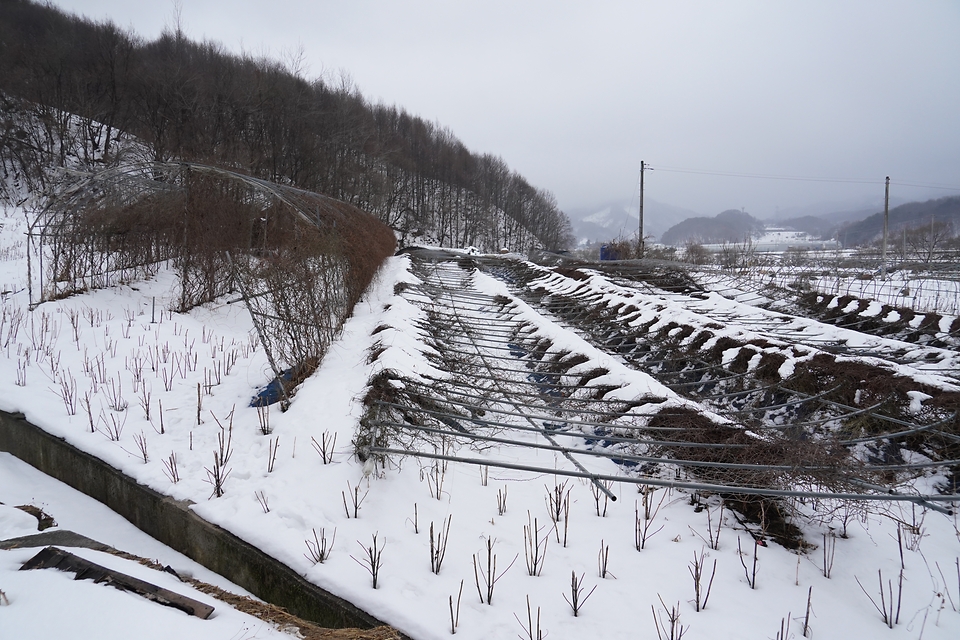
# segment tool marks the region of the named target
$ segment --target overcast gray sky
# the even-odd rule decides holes
[[[960,3],[956,0],[699,1],[563,0],[182,0],[181,13],[183,29],[191,38],[217,40],[230,50],[280,57],[302,49],[308,77],[346,72],[369,100],[402,106],[410,112],[449,127],[472,151],[499,155],[535,185],[553,192],[564,210],[589,207],[609,201],[636,201],[639,162],[644,159],[655,171],[645,174],[645,196],[707,215],[740,207],[762,218],[782,209],[821,202],[882,202],[884,176],[891,175],[893,198],[909,200],[960,194]],[[168,0],[54,0],[57,5],[96,20],[109,19],[150,39],[174,23],[174,3]],[[762,179],[675,172],[674,168],[720,173],[868,181],[872,184]],[[907,186],[905,182],[955,186],[954,190]]]

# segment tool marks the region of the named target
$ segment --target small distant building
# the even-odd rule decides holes
[[[822,240],[812,238],[808,233],[791,229],[774,227],[768,227],[762,236],[752,238],[749,242],[749,247],[753,252],[770,253],[784,252],[791,249],[796,250],[832,250],[842,248],[840,243],[835,239]],[[714,243],[701,245],[707,250],[715,253],[733,245],[742,245],[744,241],[739,242],[719,244]]]

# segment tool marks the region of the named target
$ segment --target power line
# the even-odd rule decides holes
[[[734,172],[727,172],[708,170],[678,168],[676,167],[664,167],[658,165],[654,168],[658,171],[704,175],[711,175],[727,177],[735,177],[759,179],[765,179],[799,181],[846,183],[871,184],[882,184],[884,181],[877,180],[845,179],[817,177],[789,176]]]
[[[720,171],[658,166],[654,167],[658,171],[677,173],[758,179],[815,182],[857,184],[873,184],[877,185],[884,184],[885,180],[872,179],[868,180],[862,179],[818,177],[778,175],[737,172]],[[960,186],[904,180],[905,181],[891,181],[892,185],[960,191]]]
[[[955,191],[960,191],[960,186],[943,185],[939,184],[914,182],[900,181],[891,181],[891,184],[898,186],[920,187],[923,188],[937,189]]]

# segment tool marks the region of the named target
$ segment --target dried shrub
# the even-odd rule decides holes
[[[779,369],[786,360],[786,356],[780,353],[773,353],[767,352],[762,355],[759,363],[756,369],[756,376],[760,381],[768,383],[774,383],[780,380]]]
[[[715,334],[711,331],[706,329],[698,332],[688,346],[688,351],[691,353],[695,353],[701,350],[708,341],[713,338]]]
[[[599,377],[601,377],[609,373],[609,369],[598,367],[599,368],[594,368],[582,374],[577,383],[577,386],[583,387],[590,381]]]
[[[584,281],[590,277],[578,269],[568,267],[558,266],[553,269],[557,274],[579,281]]]
[[[833,386],[841,387],[830,397],[836,401],[852,406],[867,406],[886,400],[889,404],[885,409],[891,411],[910,402],[906,392],[917,388],[917,383],[907,378],[896,376],[892,371],[863,362],[845,359],[840,361],[833,355],[821,353],[809,360],[798,363],[790,385],[792,389],[813,395]]]
[[[926,313],[918,328],[922,331],[939,332],[939,326],[942,319],[942,315],[935,313]]]
[[[668,408],[659,412],[650,420],[649,427],[670,427],[668,441],[680,443],[722,445],[728,447],[704,448],[665,444],[660,446],[661,454],[669,459],[694,461],[700,463],[728,463],[748,466],[744,468],[732,468],[688,465],[686,470],[704,482],[733,486],[764,488],[786,488],[801,482],[811,482],[827,487],[839,488],[846,486],[846,478],[854,472],[846,450],[831,440],[819,441],[781,437],[755,438],[739,427],[719,424],[690,409]],[[803,542],[799,530],[788,522],[781,512],[781,503],[774,498],[754,496],[737,496],[732,506],[750,520],[762,512],[766,533],[788,548],[795,548]]]
[[[786,549],[803,549],[810,546],[804,541],[802,531],[795,525],[790,522],[781,500],[763,496],[736,494],[722,494],[724,506],[739,513],[749,522],[758,525],[762,535],[768,536]]]
[[[40,291],[42,300],[75,291],[108,286],[154,274],[164,261],[172,261],[180,276],[179,312],[240,289],[255,320],[261,340],[279,369],[294,370],[288,377],[295,385],[312,372],[387,256],[395,251],[394,233],[375,217],[352,206],[321,195],[261,181],[233,172],[203,165],[153,163],[105,171],[80,180],[59,198],[52,198],[31,227],[31,238],[39,237],[45,257]]]
[[[742,373],[747,371],[749,362],[759,351],[747,347],[743,347],[739,351],[737,355],[729,364],[729,369],[736,373]]]
[[[744,343],[729,337],[724,336],[717,339],[717,340],[713,347],[709,350],[708,354],[711,359],[718,362],[721,360],[723,352],[732,348],[742,347]]]
[[[681,325],[675,321],[671,321],[657,330],[656,337],[659,340],[664,340],[668,339],[668,336],[671,331],[680,327]]]

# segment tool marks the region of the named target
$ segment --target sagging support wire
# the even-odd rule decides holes
[[[841,344],[827,344],[822,347],[823,351],[836,355],[853,355],[861,357],[872,357],[903,365],[910,365],[919,361],[923,363],[924,359],[919,357],[912,359],[907,359],[896,356],[889,352],[878,351],[869,347],[852,347]]]
[[[681,383],[663,384],[668,388],[672,389],[702,386],[700,385],[717,384],[745,377],[750,375],[755,372],[749,370],[745,372],[735,374],[728,376],[708,379]],[[718,366],[718,369],[725,371],[722,367]]]
[[[883,421],[914,429],[923,426],[881,414],[874,413],[872,416]],[[851,411],[858,411],[855,407],[824,399],[820,399],[820,402],[828,404]],[[938,435],[956,442],[960,442],[960,436],[942,432],[934,432]],[[885,435],[877,435],[874,439],[879,440],[885,438]],[[793,392],[801,396],[806,395],[800,392]]]
[[[572,311],[580,311],[601,312],[610,307],[609,303],[605,303],[599,308],[590,308],[589,303],[599,304],[603,302],[604,296],[594,292],[590,292],[575,296],[570,293],[558,293],[544,288],[540,288],[534,291],[521,292],[519,297],[525,300],[530,299],[535,300],[539,306],[547,308],[553,312],[565,313]]]
[[[660,403],[667,399],[659,396],[650,396],[641,403],[636,398],[632,400],[613,398],[578,397],[573,394],[580,390],[589,393],[595,393],[601,387],[576,387],[569,385],[562,385],[550,382],[536,382],[524,380],[508,380],[504,381],[503,376],[487,375],[476,373],[470,373],[471,377],[477,380],[484,380],[492,382],[507,382],[523,387],[537,387],[538,389],[553,390],[560,392],[569,392],[554,396],[548,396],[554,399],[562,399],[571,401],[601,405],[605,404],[612,405]],[[475,390],[476,386],[467,382],[434,377],[428,374],[420,374],[423,378],[434,381],[438,384],[445,384],[456,387],[464,387]],[[515,389],[510,391],[510,395],[527,398],[543,398],[545,393],[529,393]],[[438,371],[445,371],[449,373],[463,373],[462,370],[458,372],[438,368]],[[595,411],[602,415],[610,415],[610,411]],[[542,375],[546,377],[553,374],[530,372],[532,374]],[[474,397],[480,397],[473,394],[458,394]],[[549,410],[556,411],[558,407],[549,407]],[[491,387],[483,387],[484,390],[491,391]],[[615,387],[611,390],[616,390],[623,387]],[[450,393],[459,393],[451,390]],[[530,405],[540,407],[543,405]]]
[[[761,406],[757,406],[747,409],[724,411],[728,414],[745,415],[764,412],[795,405],[799,405],[814,401],[838,390],[842,387],[842,384],[834,387],[814,396],[790,401],[778,404]],[[781,386],[784,381],[776,384],[742,393],[750,393],[762,390],[768,390],[772,388],[778,388],[787,393],[792,393],[792,391]]]
[[[616,501],[617,497],[604,485],[600,482],[594,481],[596,488],[609,497],[612,501]],[[563,454],[572,464],[586,474],[586,469],[582,467],[581,463],[575,459],[568,453]],[[466,324],[461,321],[459,322],[467,335],[473,338],[473,334],[468,328]],[[478,356],[486,364],[485,358],[479,346],[474,345]],[[551,441],[552,444],[557,445],[555,441],[552,440],[550,436],[545,434],[544,437]],[[456,314],[456,308],[451,298],[451,308]],[[535,423],[529,418],[525,418],[532,426],[536,427]]]
[[[491,313],[496,313],[498,318],[505,324],[514,326],[509,328],[515,328],[523,325],[521,322],[514,319],[512,315],[499,311],[494,311],[489,306],[486,310],[478,309],[478,314],[466,313],[461,315],[469,320],[478,321],[484,321],[489,320]],[[429,303],[421,302],[414,302],[414,304],[419,304],[425,312],[435,317],[449,321],[455,321],[457,318],[447,310],[445,305],[441,307],[437,301],[430,301]],[[498,330],[503,331],[503,327]]]
[[[498,351],[506,351],[511,352],[516,350],[516,347],[510,345],[515,345],[514,341],[505,341],[483,338],[478,338],[476,342],[481,342],[485,344],[486,348]],[[444,340],[445,343],[460,346],[470,346],[471,343],[468,341],[453,339],[449,337]],[[497,358],[501,360],[506,358]]]
[[[870,316],[861,318],[851,322],[841,322],[831,323],[826,319],[819,321],[835,327],[858,332],[867,335],[875,335],[870,332],[856,330],[852,328],[871,322],[875,322],[878,320],[877,316]],[[844,316],[839,316],[833,319],[842,320]],[[860,316],[859,311],[855,315]]]
[[[582,294],[576,297],[570,294],[562,294],[546,290],[538,290],[537,292],[521,293],[519,297],[532,306],[541,307],[566,320],[578,319],[586,315],[604,314],[609,311],[610,305],[604,301],[604,296],[593,293]]]
[[[751,430],[769,430],[773,431],[822,425],[830,422],[848,419],[859,415],[868,414],[878,417],[878,414],[872,414],[873,411],[886,403],[885,399],[869,407],[830,417],[807,421],[790,423],[779,425],[775,424],[771,425],[759,425],[751,427]]]
[[[641,456],[613,451],[600,451],[593,449],[580,449],[554,444],[514,440],[497,436],[489,436],[470,432],[453,431],[422,425],[408,425],[390,422],[380,422],[379,424],[395,427],[400,427],[432,434],[500,444],[513,445],[529,449],[535,449],[607,459],[615,463],[619,460],[642,463],[651,463],[683,467],[717,468],[734,470],[773,471],[787,472],[792,471],[808,471],[837,470],[832,465],[812,466],[764,465],[680,459],[655,456]],[[531,431],[543,434],[543,430],[531,429]]]
[[[414,299],[413,301],[419,304],[441,305],[445,307],[448,305],[439,301],[437,296],[440,294],[435,294],[429,295],[423,292],[408,289],[403,292],[407,297]],[[489,296],[484,298],[487,302],[479,303],[467,303],[472,306],[466,306],[465,311],[471,312],[494,309],[503,309],[504,305],[496,301],[500,296]]]
[[[469,301],[467,304],[475,304],[479,306],[496,306],[495,300],[497,296],[492,294],[476,294],[474,295],[462,292],[456,292],[452,297],[454,297]],[[406,289],[404,292],[415,296],[420,295],[431,301],[436,300],[435,295],[439,295],[446,290],[438,286],[436,291],[432,291],[430,287],[417,286]],[[473,303],[477,300],[481,300],[484,302],[479,302]]]
[[[656,456],[641,456],[612,450],[606,451],[566,447],[480,434],[466,430],[454,431],[423,425],[411,425],[380,420],[381,425],[407,429],[444,436],[558,452],[568,451],[572,454],[608,459],[616,463],[620,461],[661,464],[669,466],[711,468],[738,470],[786,472],[817,471],[838,471],[836,465],[777,465],[694,460]],[[563,432],[551,432],[551,434],[606,441],[614,440],[626,444],[644,444],[652,446],[670,446],[719,449],[747,448],[751,445],[729,445],[701,443],[650,441],[610,438],[602,436]],[[960,460],[950,460],[940,462],[908,463],[897,465],[870,465],[855,468],[861,472],[882,472],[915,470],[939,467],[951,467],[960,464]],[[544,430],[519,426],[490,423],[501,427],[505,430],[513,429],[542,434]],[[850,477],[842,480],[866,486],[865,481]],[[875,484],[870,487],[889,491],[890,489]]]
[[[676,376],[693,373],[712,371],[720,369],[725,372],[728,370],[721,364],[713,364],[702,367],[690,369],[683,369],[671,371],[650,371],[651,374],[666,376]],[[679,360],[675,357],[661,360],[651,361],[646,361],[632,358],[631,362],[645,368],[649,365],[657,365],[670,363],[675,364]],[[691,358],[685,362],[699,362],[706,363],[706,361],[696,358]]]
[[[603,428],[646,431],[685,431],[680,427],[655,427],[571,420],[552,416],[531,416],[522,413],[458,402],[447,399],[451,404],[473,410],[534,419],[550,422],[561,422],[565,425],[591,426]],[[768,425],[751,427],[755,430],[780,430],[815,426],[836,420],[841,420],[867,413],[883,404],[882,402],[862,410],[818,420],[791,423],[783,425]],[[953,419],[953,415],[937,423],[898,433],[853,440],[841,441],[837,444],[846,445],[892,437],[904,436],[932,429]],[[449,414],[450,418],[466,419],[473,423],[506,428],[521,428],[476,418]],[[684,446],[683,444],[666,441],[641,441],[634,439],[627,439],[623,441],[641,444],[658,444],[664,446]],[[814,400],[840,387],[836,387],[817,396],[765,408],[767,410]],[[430,414],[445,415],[440,412],[433,412],[423,409],[383,403],[387,405]],[[939,463],[920,463],[916,468],[923,468],[927,466],[950,466],[949,461]],[[583,434],[585,438],[592,439],[613,440],[609,437],[597,434]],[[586,409],[570,410],[576,413],[597,413],[601,415],[613,415],[607,412],[596,412]],[[649,418],[649,415],[622,414],[613,419],[636,417]],[[744,447],[748,445],[715,445],[707,448],[733,448]],[[572,435],[568,431],[550,430],[554,435]],[[451,390],[448,393],[470,397],[476,397]],[[889,466],[882,466],[875,470],[894,470]],[[540,405],[520,405],[540,409]],[[915,468],[908,465],[901,469]],[[542,430],[536,427],[533,430],[538,432]],[[421,394],[413,394],[422,397],[428,397]],[[724,413],[743,413],[734,411]]]
[[[873,410],[883,405],[885,400],[863,410],[854,410],[850,407],[828,401],[822,400],[820,401],[851,409],[852,411],[838,416],[812,421],[808,421],[786,425],[764,426],[754,427],[758,430],[785,429],[783,428],[813,426],[836,420],[844,420],[862,414],[870,414],[872,417],[894,423],[913,427],[908,430],[840,441],[837,443],[846,446],[856,444],[886,440],[927,432],[960,443],[960,439],[955,435],[936,430],[935,428],[948,423],[956,419],[956,412],[937,422],[927,425],[918,425],[873,412]]]
[[[916,361],[899,358],[895,356],[889,351],[880,351],[876,349],[876,345],[872,346],[853,347],[842,343],[847,338],[841,338],[837,340],[826,339],[822,340],[814,338],[808,334],[799,333],[794,337],[808,344],[815,345],[819,345],[818,349],[834,354],[852,354],[860,356],[874,357],[895,362],[899,364],[907,364]]]
[[[475,301],[481,299],[471,298],[463,302],[464,311],[471,311],[494,309],[503,309],[505,306],[501,299],[502,295],[484,294],[481,301]],[[442,291],[428,293],[409,289],[403,293],[411,294],[412,297],[422,296],[424,299],[420,302],[428,302],[432,304],[442,304],[447,307],[447,303],[438,301]]]
[[[564,296],[565,302],[559,302],[555,299],[562,295],[546,291],[540,298],[527,301],[531,306],[535,305],[543,308],[567,321],[576,322],[586,316],[594,317],[598,314],[605,316],[603,319],[613,323],[618,317],[615,308],[605,301],[603,295],[583,295],[576,298]],[[549,297],[554,299],[544,302],[543,297]]]
[[[855,439],[840,441],[841,445],[850,445],[880,440],[881,439],[890,439],[904,437],[931,430],[955,420],[958,414],[954,411],[950,416],[934,423],[927,425],[919,425],[912,429],[876,436],[872,436]],[[940,434],[943,435],[952,435],[950,434]]]
[[[884,494],[865,494],[761,488],[691,482],[680,480],[669,480],[644,476],[640,477],[624,476],[559,469],[490,460],[481,458],[471,458],[384,447],[368,447],[363,450],[365,454],[395,455],[417,457],[551,475],[588,479],[596,483],[611,482],[634,484],[726,494],[738,494],[777,497],[787,497],[896,502],[911,502],[923,505],[930,503],[960,503],[960,495],[956,494],[934,495],[926,494],[911,495],[898,493],[888,488]]]
[[[500,328],[485,330],[488,334],[496,336],[504,335],[507,336],[517,336],[517,332],[524,326],[518,323],[514,328]],[[427,321],[419,319],[413,322],[421,328],[429,330],[434,328],[436,328]],[[429,312],[442,317],[446,314],[437,313],[433,310]]]
[[[726,299],[743,304],[747,304],[754,305],[758,302],[765,303],[778,299],[778,296],[767,287],[762,294],[755,286],[745,287],[721,285],[716,285],[709,288],[705,288],[707,293],[715,293]]]
[[[580,373],[557,372],[545,371],[538,371],[534,369],[517,369],[510,367],[487,366],[488,369],[513,373],[522,374],[525,378],[534,375],[539,375],[560,378],[582,378],[586,375],[600,369],[605,369],[605,367],[597,367],[593,370],[587,370]],[[497,358],[495,359],[509,362],[526,362],[518,358]],[[522,384],[539,384],[535,383],[516,381]],[[456,352],[465,355],[470,355],[469,353],[461,351]],[[441,369],[439,370],[455,373],[452,371]],[[558,361],[557,364],[564,364],[563,361]],[[540,364],[545,364],[541,361],[536,362]],[[525,361],[528,363],[533,363],[533,361]],[[607,375],[609,371],[608,372],[601,375]],[[599,375],[592,377],[600,377]]]
[[[456,347],[470,346],[470,342],[448,340],[443,338],[432,338],[434,347],[441,347],[448,352],[469,357],[477,354],[473,352]],[[497,345],[485,345],[487,349],[499,352],[508,352],[512,354],[521,349],[526,353],[522,355],[534,355],[538,354],[547,355],[546,348],[538,352],[535,348],[527,349],[513,343],[501,343]],[[536,359],[523,360],[522,356],[510,357],[498,355],[489,356],[496,361],[546,365],[550,364],[550,360]],[[516,373],[545,375],[563,375],[558,373],[554,374],[544,371],[538,371],[531,367],[525,370],[501,367],[493,367],[497,370],[511,371]]]
[[[505,305],[498,301],[499,296],[490,296],[485,303],[479,303],[473,306],[465,308],[464,311],[471,313],[481,311],[497,310],[503,313]],[[446,303],[439,302],[436,296],[426,296],[422,299],[416,301],[420,304],[425,304],[442,305],[446,307]],[[408,290],[403,293],[414,294],[410,296],[415,298],[419,295],[417,292]]]
[[[507,337],[503,336],[515,336],[515,333],[494,333],[494,335],[487,337],[479,337],[476,339],[485,343],[497,345],[504,345],[515,346],[528,352],[536,350],[536,345],[532,346],[525,346],[522,342],[524,338],[537,341],[539,343],[546,341],[553,342],[545,336],[538,339],[534,333],[527,336]],[[469,344],[471,343],[460,340],[452,340],[452,344]],[[521,327],[518,322],[516,328]],[[458,322],[463,320],[458,318]]]
[[[552,383],[520,380],[509,380],[505,382],[523,387],[534,387],[548,391],[553,390],[557,391],[560,395],[549,396],[557,401],[561,399],[601,405],[605,404],[616,405],[629,403],[629,400],[583,397],[576,397],[572,395],[575,391],[593,392],[597,388],[585,387],[577,387]],[[422,377],[455,386],[461,386],[469,388],[476,388],[475,385],[432,377],[422,373]],[[475,379],[497,382],[504,381],[503,376],[487,375],[476,373],[470,373],[471,377]],[[530,398],[542,398],[546,395],[542,392],[534,394],[512,389],[509,395]],[[454,371],[438,368],[438,370],[453,373],[462,373],[463,371]],[[556,411],[557,407],[553,406],[548,408]],[[597,412],[605,415],[609,412]],[[553,374],[538,374],[548,376]]]
[[[713,395],[701,395],[700,398],[706,400],[734,398],[734,397],[745,396],[761,392],[765,393],[772,390],[779,388],[783,390],[782,384],[789,379],[785,379],[768,385],[743,389],[738,391],[726,392]]]
[[[573,420],[556,415],[557,412],[607,416],[612,419],[629,418],[649,418],[650,415],[605,411],[584,408],[560,409],[553,407],[548,407],[541,404],[529,404],[510,400],[509,404],[518,407],[523,407],[552,412],[554,415],[530,416],[536,419],[540,419],[553,422],[559,421],[592,426],[609,427],[613,426],[622,427],[626,426],[605,422],[593,422],[582,420]],[[445,401],[453,405],[483,411],[523,417],[529,414],[511,412],[486,406],[459,402],[446,398]],[[466,398],[474,398],[480,400],[490,400],[487,397],[446,389],[446,393]],[[657,431],[683,431],[682,427],[642,427],[646,430]],[[432,399],[430,395],[407,391],[409,395],[428,399]],[[578,400],[574,398],[566,397],[566,401],[593,402],[599,402],[595,400]],[[631,401],[615,401],[611,400],[606,402],[630,405]],[[539,395],[517,393],[511,395],[519,395],[529,397],[543,397]],[[472,387],[464,383],[454,383],[459,386]]]
[[[498,319],[505,324],[513,323],[512,327],[498,329],[495,333],[502,334],[519,329],[524,326],[519,322],[507,316],[500,316]],[[456,321],[451,315],[436,309],[423,309],[426,313],[444,321]],[[489,316],[466,316],[471,320],[478,321],[489,320]],[[423,320],[416,320],[418,325],[425,328],[431,328],[431,326]]]
[[[375,404],[433,416],[443,421],[448,419],[467,422],[481,426],[505,430],[516,430],[540,433],[547,430],[551,435],[593,440],[598,440],[628,444],[638,444],[654,446],[670,446],[709,449],[736,449],[749,448],[747,444],[700,443],[679,441],[643,440],[638,438],[588,433],[581,431],[570,431],[559,428],[526,427],[522,425],[507,424],[477,417],[466,416],[419,408],[415,408],[378,400]],[[678,427],[663,428],[634,425],[613,425],[601,423],[575,422],[564,421],[563,426],[573,425],[596,426],[612,430],[659,431],[684,431],[685,429]],[[419,430],[422,425],[410,425],[379,420],[378,424]],[[502,410],[490,412],[505,415],[526,418],[525,414]],[[470,432],[463,427],[463,431],[459,435]],[[551,423],[549,419],[543,421]],[[535,415],[530,417],[538,419]]]
[[[954,510],[935,503],[924,500],[917,500],[915,503],[948,516],[954,515]],[[855,480],[853,484],[869,489],[883,491],[885,490],[893,492],[892,490],[860,480]]]

